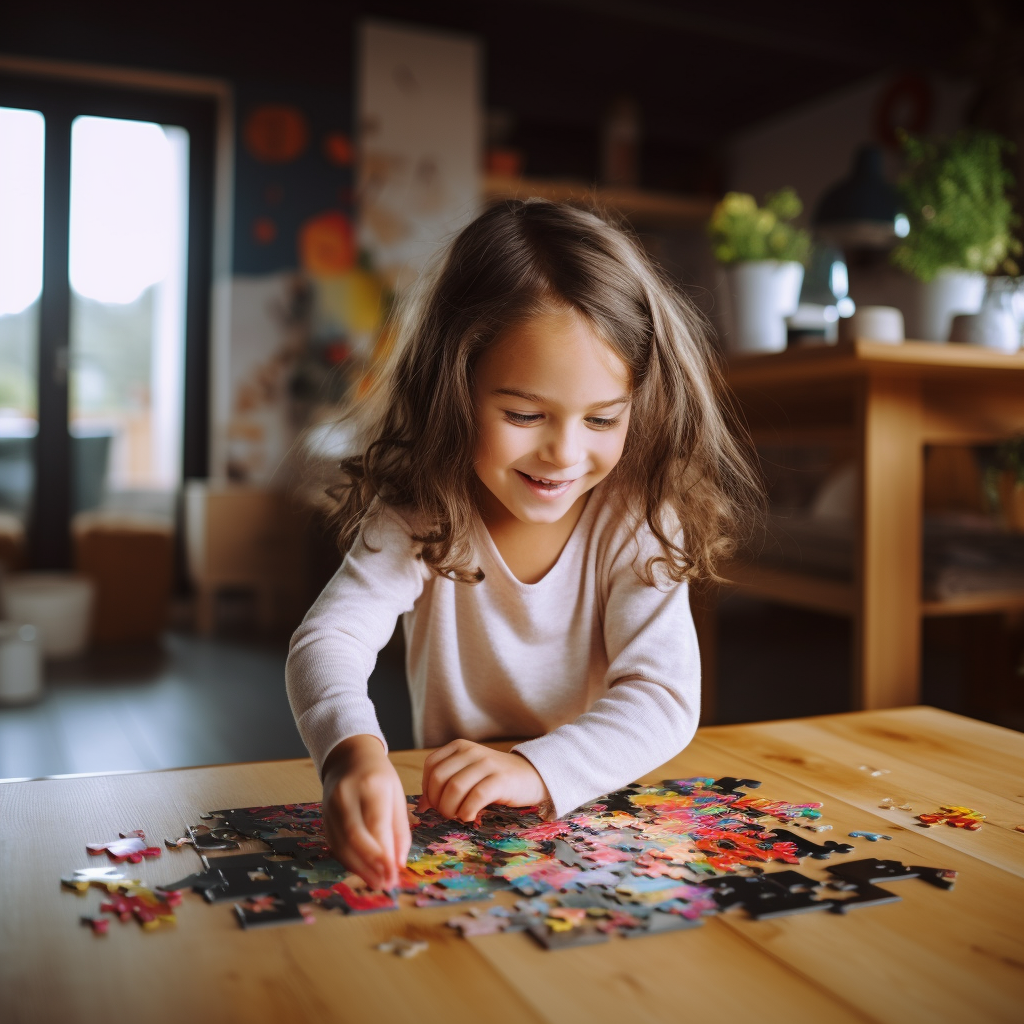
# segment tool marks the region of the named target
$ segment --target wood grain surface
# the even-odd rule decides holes
[[[757,922],[734,910],[690,931],[558,952],[544,952],[522,933],[464,940],[445,924],[453,908],[408,908],[358,918],[317,910],[315,925],[242,932],[228,904],[210,905],[188,893],[175,926],[148,932],[113,921],[107,938],[94,937],[77,919],[98,906],[98,892],[79,897],[59,886],[62,873],[101,862],[86,855],[83,845],[140,826],[154,842],[173,835],[207,809],[318,799],[319,783],[308,760],[0,784],[0,1022],[14,1024],[139,1021],[405,1022],[655,1022],[753,1019],[759,1022],[1018,1022],[1024,999],[1024,835],[1013,828],[1024,823],[1024,736],[926,708],[907,708],[782,722],[703,729],[682,754],[646,778],[737,775],[763,780],[759,795],[798,802],[821,800],[832,831],[811,838],[840,840],[856,829],[884,832],[894,838],[874,844],[857,839],[854,857],[876,855],[960,872],[951,893],[911,880],[888,884],[902,902],[837,915],[815,914]],[[980,832],[920,827],[910,813],[879,809],[883,796],[912,803],[915,814],[949,803],[966,804],[989,816]],[[150,884],[172,881],[198,869],[198,858],[186,848],[137,865],[137,875]],[[428,939],[429,951],[410,961],[377,952],[373,946],[394,935]],[[407,791],[419,792],[423,750],[392,754]],[[822,879],[827,862],[805,860],[799,870]],[[863,763],[889,772],[876,778],[859,768]]]

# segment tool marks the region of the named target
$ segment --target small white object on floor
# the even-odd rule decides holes
[[[412,958],[425,951],[429,945],[426,941],[415,941],[396,936],[389,940],[378,944],[376,949],[381,952],[389,953],[404,958]]]

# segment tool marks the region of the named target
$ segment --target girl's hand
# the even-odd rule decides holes
[[[545,805],[550,808],[551,798],[543,779],[528,759],[516,753],[503,753],[464,739],[458,739],[431,753],[425,760],[422,785],[425,802],[447,818],[469,822],[474,821],[488,804],[497,803],[515,807]]]
[[[334,748],[324,764],[323,812],[326,837],[332,852],[348,869],[358,874],[373,889],[392,889],[398,886],[398,869],[406,864],[411,841],[407,801],[397,773],[385,754],[382,744],[374,735],[357,735],[344,740]]]

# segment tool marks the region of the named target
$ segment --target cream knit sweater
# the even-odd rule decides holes
[[[407,647],[407,668],[416,743],[433,748],[459,737],[478,741],[508,737],[533,737],[513,748],[531,761],[546,783],[559,817],[593,798],[637,779],[679,752],[691,739],[698,722],[700,661],[685,584],[644,585],[633,568],[661,549],[645,524],[633,539],[621,511],[597,486],[556,564],[537,584],[523,584],[510,573],[482,522],[477,521],[473,551],[485,578],[474,586],[432,575],[419,558],[407,523],[393,511],[363,532],[292,638],[286,673],[288,695],[300,734],[319,768],[336,744],[354,734],[372,734],[384,741],[366,686],[377,656],[402,614]]]

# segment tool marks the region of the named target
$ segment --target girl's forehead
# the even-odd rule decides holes
[[[538,315],[508,329],[481,355],[476,370],[478,383],[488,388],[514,386],[528,389],[528,385],[545,385],[545,392],[578,384],[588,385],[618,396],[629,391],[630,372],[616,351],[598,334],[586,319],[570,309],[556,309]]]

